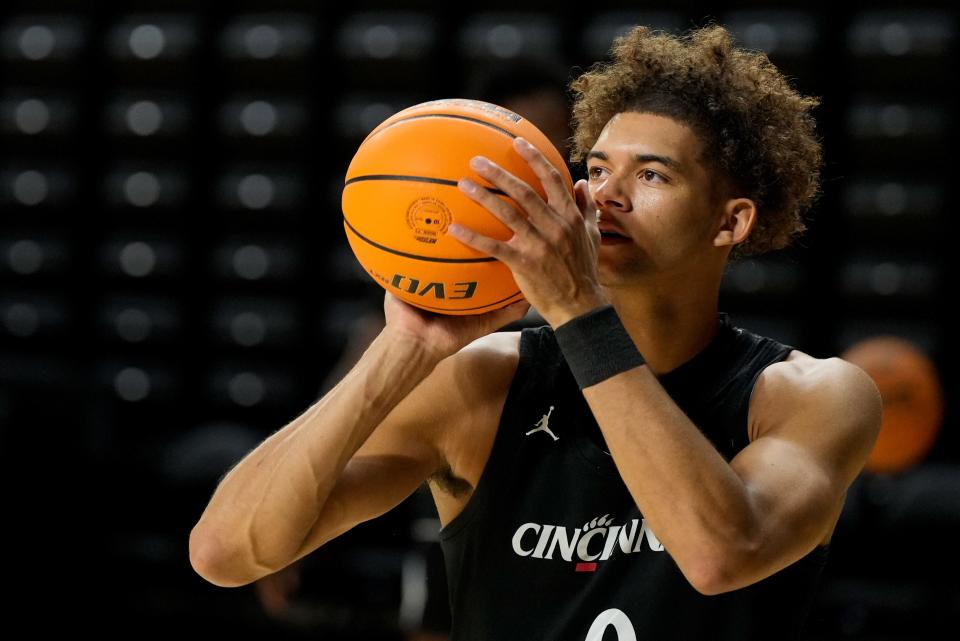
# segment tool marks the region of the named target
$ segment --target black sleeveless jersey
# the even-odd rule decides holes
[[[492,450],[475,491],[464,510],[441,531],[452,609],[452,641],[496,641],[783,640],[797,639],[828,552],[823,545],[787,568],[751,586],[715,596],[703,596],[690,585],[639,512],[604,445],[601,432],[560,351],[550,326],[522,330],[518,367],[507,397]],[[720,314],[718,332],[708,347],[680,367],[658,378],[671,397],[728,461],[748,444],[747,414],[752,388],[764,368],[787,357],[792,348],[733,326],[725,314]]]

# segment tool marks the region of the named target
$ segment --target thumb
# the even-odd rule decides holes
[[[490,312],[490,323],[496,330],[512,322],[519,320],[524,317],[531,306],[524,298],[502,308]]]

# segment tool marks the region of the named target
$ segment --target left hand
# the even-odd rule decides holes
[[[575,185],[575,199],[567,190],[559,173],[537,149],[521,138],[515,138],[514,149],[530,166],[541,182],[547,197],[546,202],[525,182],[483,157],[473,157],[470,167],[506,194],[522,210],[469,179],[461,179],[458,184],[463,193],[489,211],[515,233],[507,242],[489,238],[459,224],[450,224],[448,233],[469,247],[494,257],[507,265],[528,302],[555,328],[572,319],[608,303],[597,277],[597,260],[600,237],[586,182],[582,180]]]

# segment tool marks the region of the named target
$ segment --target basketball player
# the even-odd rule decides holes
[[[879,430],[881,404],[876,388],[863,371],[837,358],[820,359],[734,326],[718,309],[719,284],[728,257],[785,247],[803,227],[800,214],[816,194],[821,153],[810,112],[816,101],[799,96],[763,55],[737,50],[723,27],[711,27],[676,38],[637,28],[615,44],[613,63],[595,68],[574,81],[575,160],[585,160],[588,176],[571,196],[541,155],[518,139],[514,148],[537,172],[549,197],[545,201],[513,176],[478,158],[475,173],[511,198],[513,204],[465,179],[460,187],[516,232],[506,243],[451,226],[459,241],[502,260],[548,325],[515,333],[493,331],[525,314],[525,302],[476,317],[432,316],[386,295],[386,326],[351,372],[330,393],[255,449],[224,477],[190,537],[191,564],[217,586],[240,586],[277,571],[360,522],[384,513],[427,480],[440,514],[453,613],[453,640],[796,639],[809,604],[849,485],[861,470]]]

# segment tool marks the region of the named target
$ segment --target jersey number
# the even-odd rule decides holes
[[[593,622],[587,633],[585,641],[601,641],[608,626],[613,626],[616,633],[618,641],[638,641],[635,630],[626,614],[622,611],[615,608],[611,608],[601,613]]]

